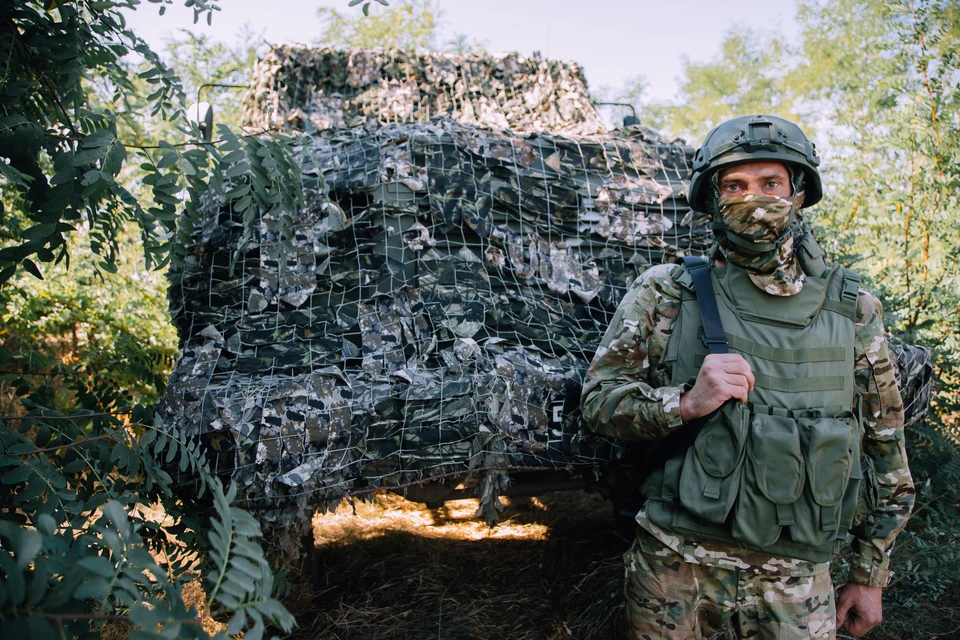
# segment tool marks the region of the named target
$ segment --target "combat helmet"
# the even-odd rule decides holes
[[[713,175],[723,167],[749,161],[779,161],[791,168],[800,168],[805,175],[804,186],[805,197],[802,207],[808,207],[820,201],[822,194],[822,185],[818,167],[821,161],[814,144],[804,134],[798,126],[780,117],[767,115],[752,115],[738,117],[722,123],[709,132],[694,156],[691,181],[688,193],[688,203],[695,211],[715,213],[715,199],[711,181]]]

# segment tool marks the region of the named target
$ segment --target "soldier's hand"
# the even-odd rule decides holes
[[[754,376],[750,367],[746,360],[738,354],[708,354],[704,360],[693,388],[681,395],[680,402],[680,411],[681,419],[686,422],[707,415],[717,409],[727,400],[732,398],[747,403],[748,394],[754,387]]]
[[[841,588],[837,603],[837,628],[845,627],[848,632],[856,637],[862,636],[882,621],[882,587],[871,587],[856,583],[848,583]]]

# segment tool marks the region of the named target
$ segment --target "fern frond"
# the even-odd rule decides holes
[[[265,559],[259,540],[262,536],[259,524],[249,512],[231,506],[237,495],[236,483],[231,483],[225,495],[220,480],[215,477],[211,483],[214,500],[215,514],[211,521],[209,558],[215,569],[208,579],[212,585],[208,599],[234,614],[228,625],[227,634],[236,634],[246,626],[248,619],[251,624],[244,637],[256,640],[263,636],[265,619],[289,633],[296,621],[273,596],[274,583],[272,570]]]

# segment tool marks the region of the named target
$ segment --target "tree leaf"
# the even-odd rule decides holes
[[[157,169],[165,169],[177,163],[179,159],[179,154],[175,151],[169,151],[163,155],[161,159],[157,164]]]
[[[6,282],[16,273],[16,265],[10,265],[0,270],[0,285]]]
[[[25,270],[32,275],[38,279],[43,281],[43,277],[38,267],[32,261],[28,259],[24,259],[21,263]]]
[[[7,472],[3,476],[0,480],[3,484],[16,484],[27,481],[33,474],[33,470],[26,464],[22,464],[22,465]]]
[[[106,579],[98,577],[88,577],[74,592],[73,597],[78,599],[99,598],[106,596],[111,593],[110,584]]]
[[[142,603],[138,603],[132,606],[129,614],[132,622],[145,630],[149,629],[151,630],[155,628],[159,621],[159,617],[157,613],[154,609],[146,607]]]
[[[47,514],[42,514],[35,519],[35,524],[39,532],[45,536],[52,536],[56,532],[57,524],[53,517]]]
[[[84,558],[77,565],[95,575],[108,579],[113,579],[116,570],[113,563],[103,556],[92,556]]]
[[[109,145],[115,138],[113,132],[107,129],[100,129],[85,137],[81,141],[81,146],[85,148],[97,148]]]

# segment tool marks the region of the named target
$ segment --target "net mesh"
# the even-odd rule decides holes
[[[497,59],[434,54],[415,56],[386,51],[344,51],[279,48],[262,60],[247,105],[250,122],[308,132],[300,152],[308,184],[307,203],[294,220],[293,250],[274,260],[279,221],[265,212],[250,230],[239,213],[212,199],[197,221],[185,266],[170,269],[170,305],[183,347],[160,412],[166,423],[203,442],[216,471],[237,479],[247,504],[260,509],[265,523],[304,528],[313,507],[334,508],[345,495],[376,487],[395,487],[426,479],[471,474],[487,521],[496,521],[497,496],[508,484],[507,470],[548,468],[590,472],[624,454],[620,444],[591,435],[582,426],[578,399],[584,372],[625,290],[649,266],[683,254],[703,254],[713,238],[705,219],[692,213],[684,200],[693,150],[638,125],[607,132],[588,101],[585,82],[577,66],[515,55]],[[929,390],[929,353],[906,345],[897,346],[913,417],[925,411]]]
[[[272,49],[258,64],[251,89],[245,101],[245,119],[253,126],[308,132],[354,125],[369,121],[382,125],[429,121],[433,116],[447,116],[464,124],[486,129],[585,135],[607,132],[604,123],[592,106],[584,77],[576,64],[544,59],[537,54],[529,58],[513,53],[496,59],[485,56],[432,53],[413,54],[395,50],[371,49],[314,49],[302,46],[285,46]]]

